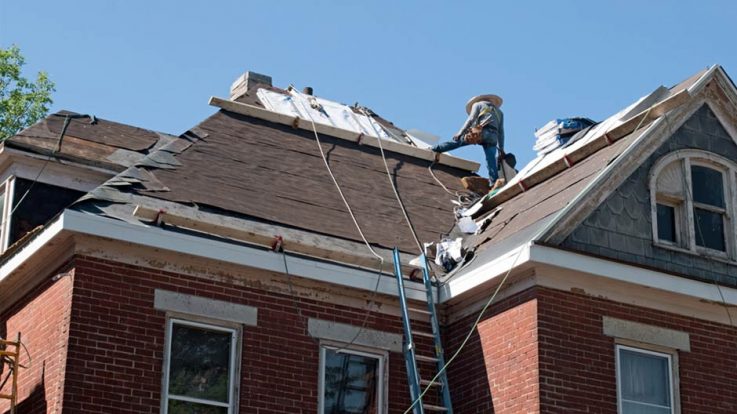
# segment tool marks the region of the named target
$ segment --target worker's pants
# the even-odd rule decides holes
[[[484,151],[489,175],[492,185],[498,178],[498,172],[496,156],[497,149],[496,144],[492,145],[493,144],[482,143],[481,145]],[[449,151],[468,145],[473,145],[466,142],[462,139],[457,140],[459,141],[449,141],[438,144],[432,147],[432,151],[440,153]]]

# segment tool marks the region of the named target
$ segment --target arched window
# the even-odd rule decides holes
[[[656,244],[663,246],[732,259],[735,259],[735,232],[733,228],[733,220],[735,204],[733,200],[737,167],[733,162],[714,154],[696,150],[684,150],[671,153],[660,159],[652,169],[650,180],[651,202],[653,222],[653,239]]]

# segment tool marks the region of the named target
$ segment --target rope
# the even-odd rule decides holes
[[[325,166],[353,222],[361,238],[368,249],[381,263],[383,266],[384,258],[377,253],[375,251],[370,244],[364,234],[347,200],[329,165],[320,141],[319,135],[316,129],[316,125],[314,120],[302,102],[298,101],[309,118],[310,120],[319,151]],[[291,92],[297,93],[292,87]]]
[[[447,369],[460,353],[463,349],[480,323],[481,319],[486,311],[493,302],[497,295],[508,278],[512,270],[516,265],[524,249],[520,249],[512,264],[491,296],[485,304],[458,349],[432,379],[422,392],[403,413],[408,414],[422,399],[428,391],[437,380],[443,372],[445,372]],[[651,108],[649,108],[645,115],[633,132],[633,133],[637,131],[647,117]]]
[[[379,261],[379,266],[376,280],[376,284],[371,294],[363,320],[359,329],[351,340],[336,351],[339,352],[353,345],[358,338],[364,331],[371,313],[371,307],[376,303],[375,300],[379,288],[385,261],[372,247],[365,236],[345,196],[330,167],[321,145],[315,122],[301,101],[298,101],[310,119],[313,131],[318,148],[325,166],[358,232],[367,248]],[[284,260],[285,270],[289,276],[286,259],[286,254],[284,251]],[[297,93],[292,87],[291,92]],[[291,292],[291,281],[289,281],[290,290]]]
[[[375,134],[376,134],[379,145],[380,152],[387,176],[396,199],[397,200],[401,210],[417,246],[420,254],[424,254],[424,248],[418,237],[401,198],[396,187],[386,160],[381,137],[372,122],[369,122]],[[370,118],[372,117],[366,112],[364,108],[361,108],[361,113]]]
[[[425,395],[441,375],[451,364],[457,357],[464,348],[478,326],[484,314],[494,300],[511,273],[512,270],[516,265],[524,250],[521,247],[512,264],[505,274],[500,283],[487,301],[482,309],[479,313],[475,321],[459,347],[445,364],[431,380],[422,392],[402,414],[408,414],[418,402],[420,402]]]

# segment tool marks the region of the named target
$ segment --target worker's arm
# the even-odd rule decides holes
[[[456,139],[462,137],[465,132],[470,128],[474,121],[479,117],[480,109],[483,104],[480,102],[478,102],[473,105],[470,113],[468,117],[461,128],[458,132],[453,138]]]

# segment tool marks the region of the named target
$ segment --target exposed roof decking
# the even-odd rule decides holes
[[[94,166],[120,171],[141,158],[162,143],[172,140],[173,136],[99,118],[92,124],[90,118],[79,118],[70,120],[59,149],[54,156]],[[61,111],[47,117],[5,141],[5,145],[18,148],[42,155],[48,155],[57,149],[59,138],[65,119],[64,115],[80,115],[69,111]]]

